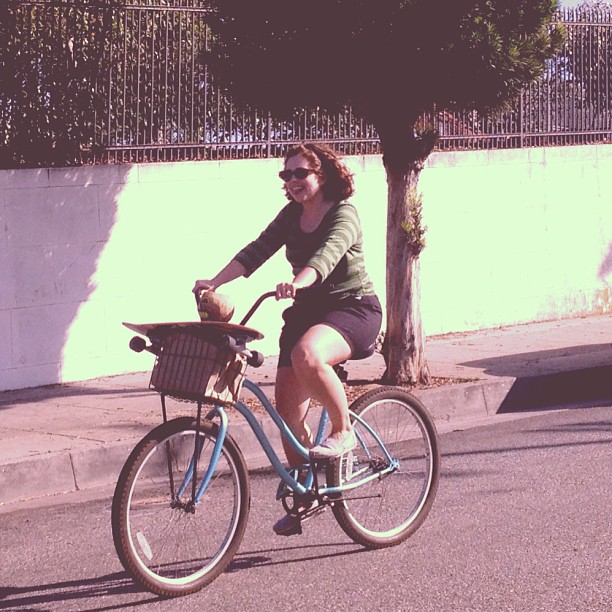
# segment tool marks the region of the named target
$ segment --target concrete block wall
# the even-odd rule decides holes
[[[242,160],[238,161],[84,167],[78,169],[0,170],[0,390],[79,380],[151,368],[152,357],[127,350],[130,333],[120,323],[197,319],[191,288],[195,278],[211,277],[247,242],[258,235],[285,202],[278,177],[281,160]],[[428,244],[422,256],[422,315],[428,335],[518,323],[609,312],[612,263],[612,148],[602,146],[435,154],[430,157],[420,179]],[[380,156],[346,158],[355,174],[357,204],[363,221],[368,268],[384,303],[386,179]],[[237,321],[259,295],[290,275],[283,253],[279,253],[249,279],[241,279],[222,289],[236,302]],[[274,355],[284,304],[269,303],[250,321],[267,335],[257,348]]]
[[[612,146],[580,146],[576,147],[449,153],[435,154],[422,174],[420,186],[424,196],[424,218],[429,227],[427,246],[422,256],[423,284],[423,316],[427,334],[434,334],[608,312],[611,304],[610,286],[612,263]]]

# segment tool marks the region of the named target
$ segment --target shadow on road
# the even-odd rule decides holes
[[[532,377],[518,378],[512,385],[497,412],[504,413],[578,404],[584,405],[588,403],[595,405],[612,401],[612,365],[593,368]]]
[[[0,587],[0,610],[60,609],[80,601],[85,604],[88,599],[99,602],[89,607],[79,607],[80,612],[106,611],[124,609],[154,603],[163,599],[149,593],[137,584],[124,572],[118,572],[94,578],[61,582],[25,587]],[[294,558],[273,560],[267,553],[279,552],[280,548],[240,552],[225,571],[229,573],[257,567],[263,567],[345,556],[361,552],[369,552],[365,549],[352,543],[335,545],[350,547],[350,549],[328,554],[321,554],[319,549],[330,544],[299,546],[284,550],[300,550]],[[143,599],[105,606],[102,599],[131,594],[141,594]],[[301,549],[308,549],[302,554]]]
[[[341,557],[357,553],[370,552],[361,546],[351,543],[339,543],[334,546],[343,546],[350,547],[350,549],[329,554],[321,554],[315,550],[309,555],[310,551],[290,559],[285,557],[275,560],[264,554],[270,552],[277,552],[281,549],[276,548],[263,550],[239,552],[228,567],[227,572],[233,572],[256,567],[262,567],[278,565],[285,565],[291,563],[297,563],[314,560],[319,560],[329,558]],[[288,548],[283,548],[283,550],[313,549],[319,549],[323,547],[329,547],[328,543],[319,545],[299,546]]]
[[[72,397],[101,396],[129,396],[130,398],[145,397],[150,397],[153,393],[142,386],[137,388],[111,387],[101,387],[81,385],[77,383],[71,384],[53,385],[29,389],[0,392],[0,410],[22,404],[26,404],[50,399]]]
[[[461,365],[481,368],[487,375],[516,378],[499,408],[497,413],[534,410],[548,407],[593,402],[604,402],[612,400],[612,361],[607,363],[612,353],[612,344],[593,344],[493,357],[467,362]]]
[[[52,609],[51,606],[59,609],[73,602],[89,599],[94,599],[99,602],[100,598],[144,592],[130,579],[124,571],[94,578],[46,584],[28,587],[0,587],[0,610]],[[146,598],[139,601],[130,601],[128,605],[124,604],[105,606],[99,604],[88,608],[78,608],[82,612],[88,612],[121,609],[152,603],[161,599],[148,593]]]
[[[612,420],[594,420],[583,422],[572,422],[547,428],[538,427],[534,429],[524,428],[520,430],[520,441],[526,441],[526,437],[531,433],[541,435],[549,434],[562,435],[566,438],[553,442],[541,442],[525,443],[514,446],[475,448],[464,451],[449,451],[443,452],[443,457],[463,457],[485,455],[498,455],[508,453],[518,453],[551,449],[605,446],[612,445]],[[443,466],[444,475],[459,478],[474,476],[472,470],[458,470],[446,471]],[[598,438],[588,437],[592,434],[599,434]],[[454,435],[454,432],[448,435]]]

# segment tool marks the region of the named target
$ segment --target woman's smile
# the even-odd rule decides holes
[[[302,182],[294,179],[294,182],[288,186],[290,193],[295,200],[305,191],[306,191],[305,186],[300,183]]]
[[[301,155],[296,155],[288,160],[284,169],[293,173],[297,170],[299,175],[300,169],[306,169],[311,171],[304,177],[297,178],[294,173],[285,184],[289,195],[297,202],[303,204],[315,198],[320,191],[323,181],[316,171],[313,170],[307,158]]]

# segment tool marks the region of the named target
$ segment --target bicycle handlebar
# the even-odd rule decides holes
[[[265,293],[260,296],[247,313],[240,322],[240,325],[245,325],[252,316],[266,299],[277,296],[275,291],[271,291]],[[302,288],[297,290],[296,295],[298,295],[306,289]]]
[[[239,344],[233,336],[229,334],[224,334],[221,338],[223,346],[246,358],[248,365],[255,367],[260,367],[263,363],[265,358],[263,354],[257,351],[252,351],[243,344]],[[159,356],[160,344],[155,342],[148,346],[143,338],[139,337],[133,337],[129,345],[134,352],[141,352],[145,350]],[[271,291],[265,293],[259,297],[241,321],[240,325],[244,326],[266,299],[277,296],[275,291]]]
[[[267,292],[260,296],[240,322],[240,325],[245,325],[252,316],[260,306],[265,300],[271,297],[275,297],[276,293],[275,291]]]

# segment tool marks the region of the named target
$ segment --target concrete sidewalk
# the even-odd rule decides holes
[[[439,386],[413,391],[427,406],[442,431],[485,417],[587,402],[612,402],[612,316],[603,315],[428,338],[426,352],[431,373],[436,379],[461,379],[468,382],[452,383],[438,380]],[[161,421],[159,395],[148,390],[149,372],[0,393],[0,504],[114,483],[127,456],[138,440]],[[268,463],[243,418],[232,417],[231,432],[240,445],[250,468],[260,467]],[[368,359],[348,364],[349,381],[376,382],[384,370],[383,358],[377,354]],[[261,369],[249,369],[248,377],[261,384],[268,395],[273,395],[275,359],[271,357]],[[169,401],[169,417],[192,413],[194,405]],[[278,435],[265,417],[263,423],[272,440],[278,440]]]

